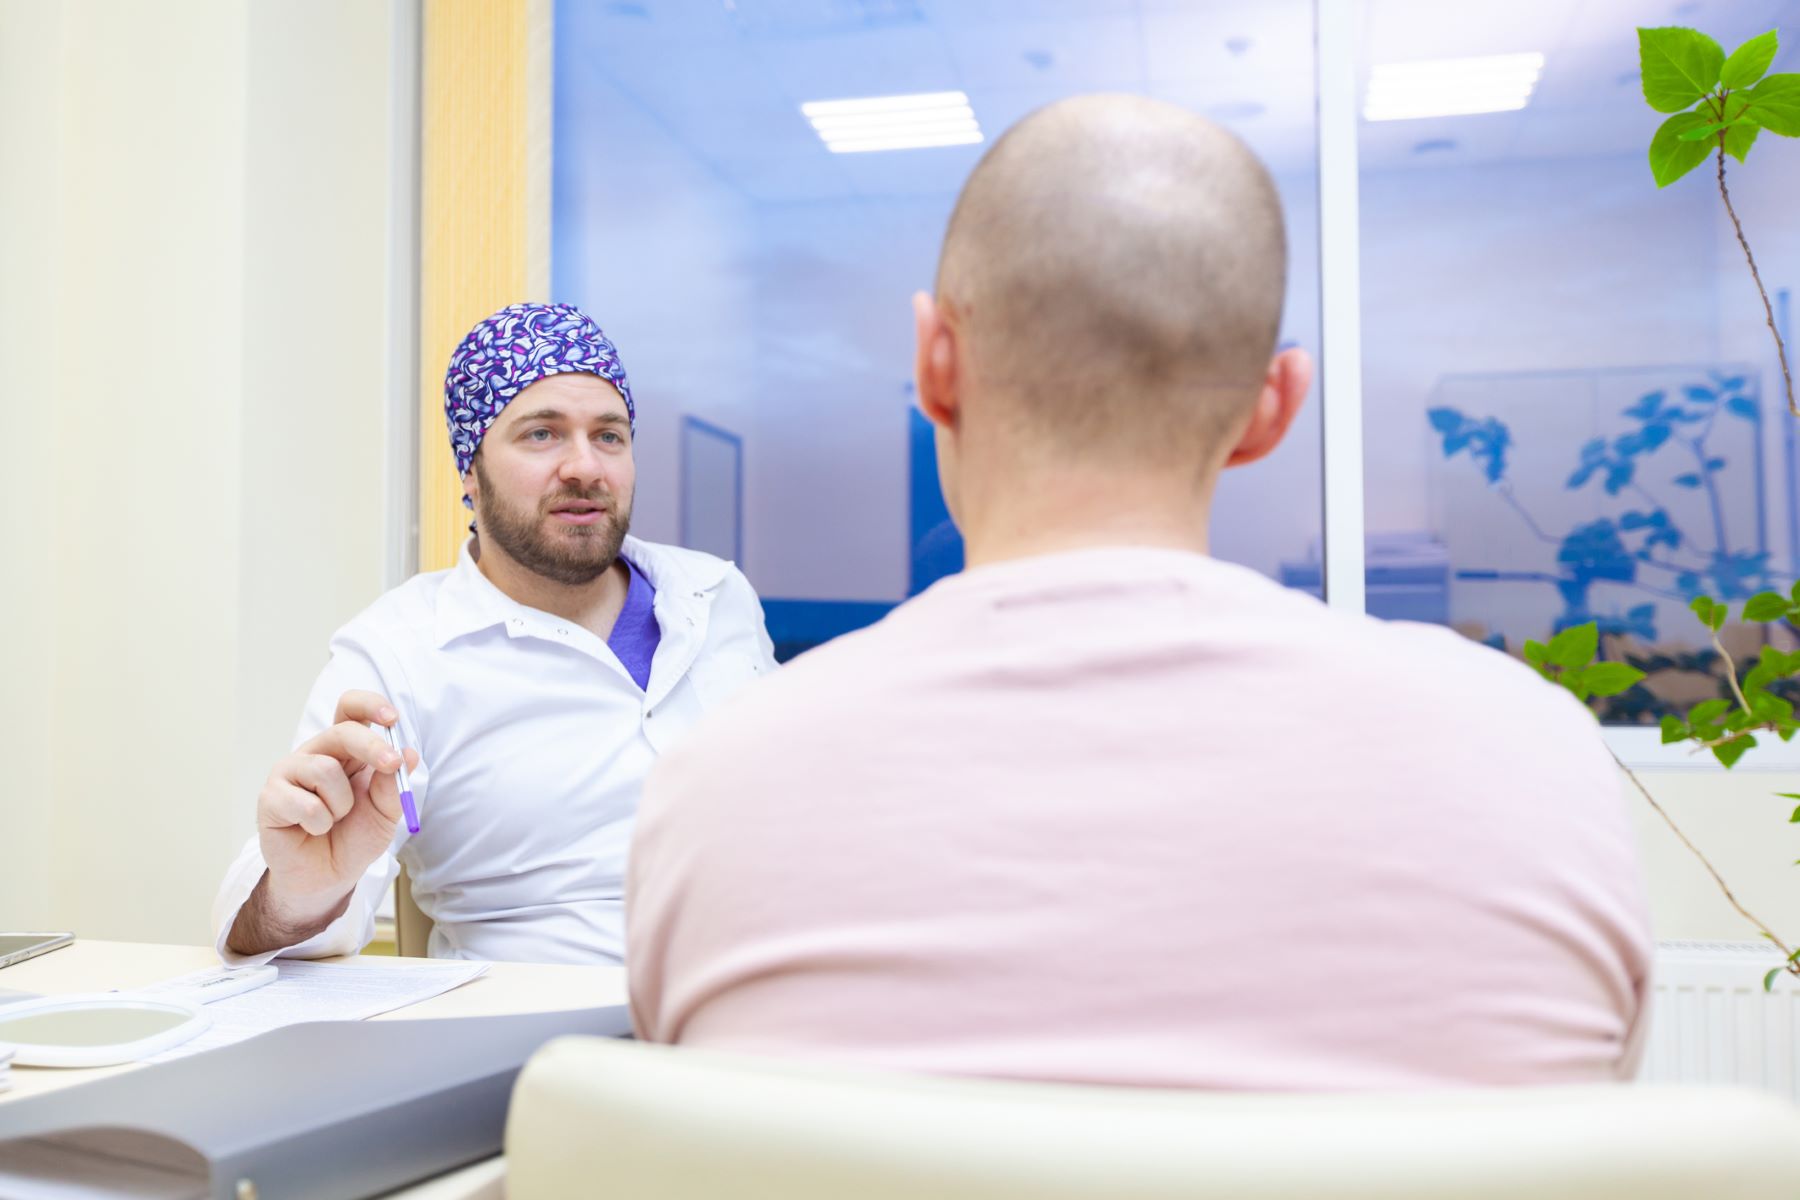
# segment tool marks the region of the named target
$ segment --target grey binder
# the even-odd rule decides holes
[[[41,1164],[77,1161],[69,1146],[93,1145],[94,1130],[131,1131],[107,1135],[110,1145],[127,1145],[141,1163],[161,1162],[166,1174],[199,1180],[191,1191],[171,1183],[159,1195],[194,1195],[225,1200],[328,1200],[372,1196],[499,1153],[512,1083],[528,1057],[547,1040],[567,1033],[617,1037],[630,1031],[624,1005],[562,1012],[406,1021],[336,1022],[294,1025],[219,1049],[97,1080],[0,1106],[0,1197],[31,1194],[31,1170],[46,1182],[60,1168]],[[97,1169],[99,1155],[76,1151]]]

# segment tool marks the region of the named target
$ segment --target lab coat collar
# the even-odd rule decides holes
[[[500,625],[514,636],[527,632],[538,623],[526,616],[548,617],[506,595],[481,572],[470,551],[471,539],[463,544],[458,561],[438,592],[434,640],[439,649],[458,638]],[[659,607],[672,603],[685,610],[706,607],[729,573],[730,563],[699,552],[647,542],[628,535],[621,546],[621,555],[634,564],[657,591]]]

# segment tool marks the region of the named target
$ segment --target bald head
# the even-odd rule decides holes
[[[965,343],[971,388],[979,398],[969,412],[1025,446],[1082,455],[1091,463],[1208,462],[1249,411],[1273,354],[1283,300],[1287,255],[1279,199],[1267,172],[1244,145],[1220,127],[1174,105],[1130,95],[1074,97],[1038,110],[1008,131],[984,156],[963,190],[946,234],[937,283],[938,300]]]

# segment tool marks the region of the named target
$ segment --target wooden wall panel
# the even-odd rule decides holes
[[[548,271],[552,13],[550,0],[425,0],[422,23],[420,332],[421,382],[419,435],[420,521],[419,570],[428,571],[453,565],[465,537],[468,519],[443,420],[443,377],[450,352],[475,322],[506,304],[548,297]]]

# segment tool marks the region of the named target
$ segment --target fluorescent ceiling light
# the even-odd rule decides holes
[[[806,102],[800,108],[829,150],[835,153],[846,153],[975,144],[984,140],[977,120],[964,92],[937,93]]]
[[[808,102],[801,105],[802,112],[809,118],[839,115],[888,112],[907,112],[923,109],[965,106],[969,103],[964,92],[947,92]]]
[[[828,148],[835,153],[848,153],[977,144],[983,141],[983,135],[978,130],[959,133],[928,135],[917,135],[907,137],[840,141],[828,143]]]
[[[1511,111],[1524,108],[1532,96],[1545,59],[1539,52],[1480,57],[1379,64],[1372,71],[1363,112],[1365,120],[1375,121]]]
[[[965,124],[972,127],[978,125],[972,110],[967,104],[952,107],[858,115],[816,117],[811,119],[812,126],[824,136],[830,136],[839,131],[854,131],[872,128],[891,128],[902,129],[934,125]]]

